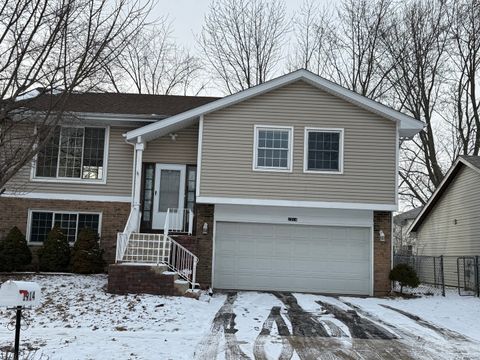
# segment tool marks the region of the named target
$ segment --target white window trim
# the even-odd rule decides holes
[[[253,155],[252,170],[262,172],[293,172],[293,150],[294,126],[261,125],[254,125],[254,134],[253,151]],[[258,145],[258,131],[261,129],[286,130],[289,132],[288,154],[287,163],[287,168],[265,167],[257,167]]]
[[[97,180],[77,178],[63,177],[36,177],[36,169],[38,154],[35,155],[33,159],[30,174],[30,181],[33,182],[56,183],[72,183],[89,184],[106,185],[107,181],[108,159],[109,150],[110,134],[110,126],[101,126],[95,125],[77,126],[63,125],[60,127],[72,127],[83,128],[87,127],[92,128],[105,128],[105,134],[104,153],[103,162],[104,166],[102,179]],[[58,173],[58,163],[57,165],[57,175]],[[83,159],[83,152],[82,157]]]
[[[32,245],[42,246],[44,243],[37,242],[33,242],[30,240],[32,220],[32,213],[35,212],[53,213],[53,219],[55,218],[55,214],[77,214],[77,222],[76,226],[78,231],[78,214],[84,214],[99,215],[99,222],[98,233],[101,240],[102,226],[102,222],[103,212],[79,211],[68,211],[60,210],[38,209],[28,209],[27,225],[26,234],[27,244]],[[54,224],[54,221],[52,221],[52,229]],[[74,242],[70,242],[70,244],[74,244]]]
[[[304,161],[303,172],[306,173],[324,174],[339,175],[343,174],[344,168],[344,128],[325,128],[309,127],[305,127],[304,134]],[[308,169],[308,132],[340,132],[339,157],[339,171],[315,170]]]

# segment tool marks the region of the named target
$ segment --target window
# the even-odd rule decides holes
[[[255,145],[254,168],[256,170],[291,170],[292,154],[292,136],[293,128],[289,127],[282,128],[262,126],[255,126]]]
[[[186,208],[195,211],[196,197],[196,180],[197,168],[196,166],[192,166],[188,165],[187,168],[186,194]]]
[[[323,129],[305,128],[305,155],[304,171],[318,172],[339,173],[343,173],[343,129]]]
[[[29,241],[32,243],[43,243],[46,239],[49,232],[54,226],[60,227],[70,243],[74,243],[80,231],[85,228],[89,228],[98,233],[100,232],[100,214],[86,213],[64,212],[32,211],[30,216],[29,237]]]
[[[105,159],[106,129],[97,127],[57,127],[51,139],[39,153],[37,157],[35,172],[35,178],[56,178],[71,179],[100,180],[104,180],[104,165]]]

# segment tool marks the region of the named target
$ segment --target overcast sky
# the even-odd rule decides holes
[[[173,29],[174,35],[178,43],[193,50],[195,46],[195,36],[200,33],[205,15],[208,10],[211,0],[158,0],[155,13],[156,16],[161,16],[168,15],[173,24]],[[301,6],[303,0],[285,0],[286,6],[290,16]],[[322,4],[327,4],[334,3],[335,0],[316,0]]]

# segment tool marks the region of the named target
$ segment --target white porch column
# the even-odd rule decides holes
[[[140,210],[141,200],[141,196],[142,166],[143,152],[145,148],[145,144],[139,136],[135,145],[135,151],[134,184],[133,202],[133,206],[137,212],[138,216],[136,220],[136,231],[138,232],[140,228],[140,221],[141,217]]]

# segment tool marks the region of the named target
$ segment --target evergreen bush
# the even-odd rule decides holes
[[[43,246],[38,250],[39,266],[40,271],[53,272],[65,272],[69,270],[70,258],[70,245],[66,236],[65,236],[60,228],[55,226],[48,234],[47,238],[44,242]]]
[[[406,286],[413,288],[420,286],[420,281],[415,270],[409,265],[405,264],[398,264],[390,271],[389,278],[392,281],[397,281],[400,285],[400,293],[403,293],[403,287]]]
[[[94,231],[89,228],[84,228],[79,233],[73,248],[71,266],[72,272],[82,274],[87,274],[100,273],[104,271],[105,263],[103,259],[103,250],[100,249],[98,236]]]
[[[27,244],[25,237],[21,231],[16,226],[12,228],[4,239],[0,241],[0,271],[8,272],[15,271],[23,271],[31,263],[32,259],[31,251]]]

